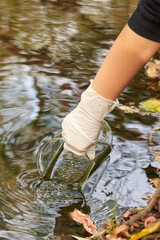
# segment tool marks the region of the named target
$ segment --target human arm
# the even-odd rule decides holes
[[[160,46],[160,37],[159,42],[149,38],[143,37],[143,30],[142,34],[138,33],[127,24],[121,32],[110,50],[99,70],[92,83],[86,91],[82,95],[81,100],[77,107],[72,112],[67,115],[62,124],[63,132],[63,137],[65,142],[64,147],[66,151],[72,152],[79,156],[83,156],[86,152],[90,158],[94,158],[94,150],[101,127],[101,122],[104,116],[110,112],[116,106],[116,102],[113,102],[132,79],[152,56],[156,53]],[[150,0],[142,0],[139,2],[143,3]],[[133,21],[129,21],[130,26]],[[153,13],[158,10],[154,9]],[[148,35],[153,35],[148,32]],[[151,0],[153,1],[157,2],[157,0]]]
[[[160,0],[140,0],[138,4],[137,8],[129,19],[127,24],[122,31],[114,43],[110,51],[99,70],[94,80],[93,85],[93,89],[98,92],[102,96],[113,100],[117,97],[130,81],[139,71],[145,64],[156,52],[159,49],[160,45]]]
[[[127,24],[121,32],[109,52],[99,70],[93,82],[92,86],[94,90],[102,96],[108,99],[115,100],[126,86],[148,61],[157,51],[160,47],[160,43],[152,41],[141,36],[134,32]]]

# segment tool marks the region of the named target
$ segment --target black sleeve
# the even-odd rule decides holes
[[[136,10],[135,11],[131,17],[129,18],[128,23],[129,27],[135,32],[139,35],[143,37],[160,43],[160,0],[140,0]]]

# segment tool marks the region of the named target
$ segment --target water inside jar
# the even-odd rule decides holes
[[[104,161],[109,161],[107,158],[111,150],[112,138],[112,132],[107,122],[103,120],[102,126],[98,140],[96,146],[96,152],[94,160],[89,160],[87,156],[79,158],[71,153],[66,153],[63,148],[63,141],[61,133],[51,140],[45,142],[41,147],[38,153],[37,162],[39,171],[42,177],[42,179],[51,181],[54,187],[59,191],[75,191],[83,186],[83,189],[87,189],[89,185],[85,185],[86,181],[90,179],[91,175],[95,174]],[[96,173],[96,180],[94,180],[94,186],[99,178]]]

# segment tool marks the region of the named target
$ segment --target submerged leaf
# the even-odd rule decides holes
[[[97,228],[94,224],[92,220],[86,215],[88,214],[84,214],[82,213],[77,209],[76,209],[71,213],[70,214],[70,215],[73,219],[74,220],[79,223],[83,224],[84,227],[86,231],[87,231],[91,234],[94,234],[98,233]]]
[[[147,111],[155,112],[159,112],[160,114],[160,100],[154,99],[150,99],[148,100],[143,102],[140,106],[140,108],[141,108]]]

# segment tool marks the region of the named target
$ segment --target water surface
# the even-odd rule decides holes
[[[147,200],[146,196],[152,194],[154,189],[148,181],[158,175],[157,170],[158,164],[154,158],[148,142],[148,137],[151,129],[159,124],[159,118],[157,114],[151,115],[129,114],[117,109],[110,114],[107,119],[113,131],[113,150],[108,160],[109,164],[106,170],[103,164],[99,171],[105,170],[93,194],[88,199],[78,198],[63,199],[59,197],[48,181],[40,183],[36,162],[37,153],[43,141],[53,138],[55,133],[61,128],[61,123],[65,115],[72,110],[79,101],[81,92],[88,86],[89,80],[93,78],[118,34],[137,5],[135,0],[101,0],[93,1],[85,0],[79,1],[73,0],[69,1],[61,0],[1,0],[0,5],[0,143],[0,239],[28,239],[32,240],[51,239],[55,236],[70,238],[70,234],[82,235],[83,231],[82,227],[74,223],[69,217],[69,213],[76,208],[88,213],[99,227],[104,222],[114,206],[115,198],[118,202],[117,211],[119,218],[127,208],[145,205]],[[119,100],[121,104],[127,104],[133,102],[136,107],[144,100],[153,97],[157,97],[158,92],[147,88],[154,81],[146,77],[143,69],[128,86],[120,96]]]

